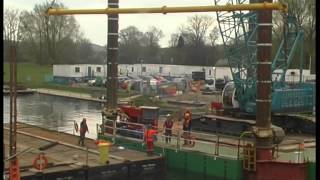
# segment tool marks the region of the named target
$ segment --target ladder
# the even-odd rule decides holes
[[[249,171],[256,171],[256,152],[255,148],[252,144],[248,144],[244,147],[243,152],[243,169]]]

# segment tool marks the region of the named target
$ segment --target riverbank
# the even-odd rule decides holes
[[[87,93],[79,93],[67,91],[57,90],[41,88],[37,89],[32,89],[35,91],[40,94],[43,94],[56,96],[73,98],[78,99],[92,101],[104,103],[106,102],[106,100],[96,97],[92,97],[92,95]],[[119,104],[127,104],[134,99],[140,97],[141,95],[137,94],[139,95],[134,95],[129,97],[121,98],[119,100]]]

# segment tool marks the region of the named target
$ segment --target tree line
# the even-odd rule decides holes
[[[4,37],[3,41],[4,45],[4,60],[8,62],[8,47],[10,43],[16,44],[18,54],[16,59],[20,62],[31,62],[39,64],[83,63],[94,62],[104,58],[106,54],[95,54],[92,48],[90,40],[84,37],[83,32],[80,31],[80,27],[76,20],[73,16],[47,16],[45,13],[48,8],[53,5],[55,7],[64,7],[63,3],[57,3],[51,4],[48,2],[43,2],[45,3],[36,4],[32,11],[21,11],[14,9],[6,8],[4,11],[4,27],[3,31]]]
[[[106,46],[102,47],[100,51],[94,50],[91,41],[83,36],[79,25],[73,16],[46,16],[45,12],[52,4],[46,2],[35,5],[32,11],[20,11],[8,8],[4,10],[4,27],[3,31],[4,37],[4,50],[5,62],[7,59],[9,42],[13,40],[18,44],[18,61],[23,62],[32,62],[40,64],[81,63],[105,63],[106,59]],[[160,47],[159,42],[164,36],[162,30],[152,25],[144,32],[133,26],[129,26],[119,31],[119,63],[158,63],[173,64],[196,65],[214,65],[218,59],[226,59],[223,45],[218,40],[221,36],[217,25],[214,18],[207,15],[195,15],[188,18],[186,22],[178,26],[177,31],[171,34],[168,47],[164,48]],[[282,0],[290,5],[288,14],[296,18],[297,26],[303,30],[305,35],[304,42],[304,68],[309,67],[309,59],[311,58],[313,73],[315,69],[315,0]],[[273,57],[283,37],[283,22],[282,14],[278,12],[273,12]],[[299,66],[299,53],[296,53],[292,65],[294,69]],[[53,7],[64,7],[63,3],[55,3]]]
[[[31,62],[39,64],[93,63],[104,63],[106,58],[106,45],[102,48],[103,50],[96,51],[92,48],[92,44],[89,39],[85,38],[74,16],[48,16],[44,13],[50,6],[66,8],[63,4],[56,2],[53,5],[48,2],[44,2],[35,5],[32,11],[20,11],[16,9],[5,8],[4,13],[4,27],[3,31],[4,37],[3,41],[4,45],[4,60],[8,62],[8,49],[9,43],[14,41],[18,48],[18,53],[17,57],[19,62]],[[140,31],[136,26],[129,26],[119,31],[119,63],[164,63],[194,65],[214,65],[215,61],[223,56],[223,47],[215,48],[219,32],[217,28],[213,26],[214,19],[208,16],[202,16],[196,15],[189,18],[186,25],[181,25],[177,32],[172,34],[168,48],[160,48],[159,42],[164,36],[162,30],[152,25],[146,32]],[[14,31],[15,39],[11,39]],[[16,31],[11,30],[13,25]]]

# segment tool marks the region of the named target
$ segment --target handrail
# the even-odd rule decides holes
[[[238,144],[238,145],[226,142],[221,142],[221,138],[226,137],[223,135],[215,134],[215,135],[203,133],[199,133],[191,131],[186,131],[179,129],[176,130],[178,134],[166,135],[165,136],[164,130],[167,128],[159,128],[158,139],[160,139],[158,145],[163,148],[166,146],[165,141],[164,143],[164,138],[170,138],[174,141],[176,141],[175,148],[177,152],[181,150],[182,149],[188,148],[188,150],[193,150],[189,148],[193,148],[196,151],[207,154],[217,156],[225,156],[230,158],[234,158],[241,159],[239,151],[242,146]],[[143,135],[146,129],[141,129],[144,131],[140,131],[123,128],[116,127],[116,128],[110,125],[104,125],[105,128],[115,130],[117,131],[120,130],[124,131],[137,133],[139,135]],[[205,135],[210,135],[215,137],[218,139],[215,141],[208,141],[194,138],[196,134]],[[231,152],[234,155],[231,155],[227,153],[220,153],[220,149],[226,147],[234,147]],[[206,146],[210,148],[212,145],[214,152],[210,152],[201,150],[199,144],[205,145]],[[187,147],[182,146],[180,142],[186,140],[190,141],[196,145],[194,146],[185,146]],[[144,136],[142,136],[143,137],[142,139],[138,138],[130,137],[131,138],[139,140],[138,142],[144,143]],[[140,125],[142,124],[123,122],[125,124],[129,124]],[[188,134],[189,132],[189,137],[184,137],[183,134],[187,132]],[[117,134],[116,136],[122,136],[118,134]],[[234,137],[233,137],[233,139],[239,139]],[[162,133],[160,133],[161,131],[162,129]],[[109,135],[112,136],[112,134]]]
[[[202,139],[194,138],[187,138],[183,136],[184,132],[188,132],[191,137],[195,137],[196,133],[192,131],[184,131],[180,129],[175,129],[176,133],[177,134],[167,135],[164,132],[166,131],[160,131],[167,129],[160,127],[157,136],[159,140],[155,143],[162,148],[174,148],[176,152],[181,151],[179,150],[195,151],[209,155],[214,156],[226,157],[241,160],[244,153],[241,153],[245,145],[240,141],[250,141],[250,139],[243,137],[247,134],[253,133],[248,131],[242,133],[239,137],[235,137],[229,138],[230,136],[222,134],[218,134],[210,135],[215,136],[215,139],[211,139],[207,141]],[[120,130],[122,131],[133,132],[139,135],[143,135],[145,131],[144,127],[141,132],[140,131],[116,127],[116,131]],[[296,152],[302,152],[301,146],[298,145],[306,142],[304,141],[302,142],[295,139],[289,139],[293,141],[292,146],[296,146]],[[144,144],[144,136],[142,136],[142,139],[138,138],[130,137],[126,137],[122,135],[117,134],[116,137],[122,137],[134,140],[139,143]],[[182,141],[187,140],[194,142],[196,146],[182,146],[181,142]],[[106,126],[99,126],[100,128],[103,127],[114,130],[113,126],[104,125]],[[171,142],[168,144],[165,143],[165,138],[171,138]],[[297,158],[299,163],[303,154],[299,153]],[[275,156],[279,156],[278,155],[279,148],[275,148]],[[111,138],[114,134],[109,134]],[[198,133],[201,134],[207,134],[205,133]],[[138,123],[132,123],[136,125]],[[228,151],[224,150],[228,149]],[[298,144],[295,143],[298,142]]]

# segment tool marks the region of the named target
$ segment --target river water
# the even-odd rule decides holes
[[[92,102],[68,98],[47,95],[35,94],[30,95],[26,95],[18,96],[17,101],[17,116],[18,122],[21,122],[29,124],[38,126],[49,129],[72,134],[74,133],[74,120],[79,124],[84,117],[86,118],[89,130],[89,134],[85,135],[89,138],[94,139],[97,137],[96,127],[96,123],[101,124],[101,113],[102,105],[97,102]],[[10,104],[10,100],[9,96],[4,96],[4,110],[4,123],[9,123]]]

